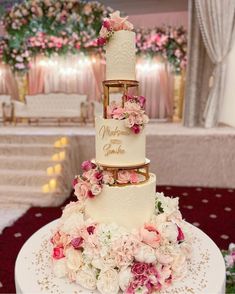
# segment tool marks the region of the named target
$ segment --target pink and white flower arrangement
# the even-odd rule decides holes
[[[137,96],[127,95],[126,97],[125,95],[125,100],[124,107],[114,101],[108,106],[107,111],[107,118],[110,118],[120,120],[124,120],[125,118],[125,123],[126,127],[130,128],[134,134],[139,134],[140,132],[148,122],[149,120],[148,116],[145,113],[144,109],[146,101],[146,98],[142,96]]]
[[[129,18],[127,17],[121,17],[120,15],[120,11],[116,11],[112,13],[109,18],[105,18],[103,21],[103,23],[101,29],[99,33],[99,37],[97,41],[97,44],[100,46],[105,45],[107,41],[111,38],[115,31],[125,30],[132,31],[134,27],[133,26],[127,19]]]
[[[65,208],[57,229],[51,239],[53,268],[54,274],[59,277],[67,277],[71,282],[75,282],[91,291],[97,289],[102,294],[114,293],[118,294],[120,290],[126,294],[147,293],[148,294],[157,292],[169,286],[174,281],[183,277],[187,271],[187,261],[191,253],[191,243],[187,231],[187,227],[182,219],[177,218],[177,225],[171,215],[178,215],[178,208],[175,204],[173,199],[170,198],[164,201],[164,195],[157,193],[156,198],[156,203],[162,200],[160,212],[157,207],[150,223],[145,224],[141,229],[130,231],[123,227],[113,224],[100,224],[96,223],[90,219],[85,218],[83,207],[77,203],[68,204]],[[234,266],[234,246],[231,245],[230,255],[226,258],[228,266]],[[89,162],[85,162],[82,167],[88,172],[96,168]],[[163,228],[167,227],[170,231],[165,235]],[[64,224],[69,221],[71,227],[68,232],[68,224]],[[161,215],[161,220],[156,221]],[[74,221],[77,217],[80,221]]]
[[[114,185],[115,183],[122,184],[136,184],[142,181],[142,177],[134,170],[119,170],[117,179],[114,178],[112,172],[104,170],[99,166],[90,161],[84,161],[82,164],[82,168],[83,172],[81,176],[77,176],[73,181],[73,186],[75,190],[75,194],[80,200],[84,200],[87,198],[92,198],[100,194],[104,185]]]

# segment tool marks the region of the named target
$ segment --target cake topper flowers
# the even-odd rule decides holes
[[[110,18],[105,18],[102,25],[99,35],[100,36],[97,41],[97,44],[101,46],[105,44],[106,44],[107,40],[112,36],[115,31],[123,30],[127,30],[129,31],[133,30],[133,24],[132,24],[127,20],[128,18],[128,16],[127,16],[123,18],[120,15],[120,11],[116,11],[111,14],[110,13]]]

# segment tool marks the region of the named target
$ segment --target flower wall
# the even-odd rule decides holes
[[[30,62],[33,56],[40,54],[47,56],[55,55],[65,55],[72,53],[84,52],[85,54],[98,53],[103,54],[103,49],[97,45],[97,37],[103,21],[112,11],[111,7],[106,7],[97,1],[87,2],[80,0],[27,0],[19,4],[14,5],[4,16],[4,23],[7,33],[5,40],[0,43],[0,53],[4,62],[10,65],[13,71],[22,72],[27,72],[30,66]],[[151,56],[161,55],[174,66],[176,73],[186,66],[186,32],[183,28],[161,27],[162,28],[144,29],[137,29],[136,41],[137,45],[137,55]]]

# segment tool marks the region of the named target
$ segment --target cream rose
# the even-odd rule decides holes
[[[64,208],[62,216],[63,220],[64,220],[69,217],[73,214],[76,213],[74,214],[82,212],[84,207],[83,208],[83,204],[82,206],[79,200],[79,203],[78,201],[76,202],[71,202],[64,207],[66,208]]]
[[[61,231],[70,235],[73,235],[73,233],[76,233],[77,228],[78,228],[84,225],[83,213],[75,213],[71,215],[64,220],[63,217],[61,220],[62,224],[60,228]]]
[[[118,274],[116,270],[112,269],[107,269],[109,270],[102,271],[100,272],[97,283],[97,289],[103,294],[117,294],[119,290]]]
[[[83,266],[77,273],[76,278],[76,282],[83,287],[90,290],[95,290],[96,288],[96,279],[97,271],[93,268],[87,266]]]
[[[133,127],[135,123],[135,117],[132,115],[131,115],[126,119],[125,120],[125,126],[129,128]]]
[[[71,247],[65,250],[66,261],[67,268],[73,271],[77,271],[83,264],[83,260],[81,251],[75,249]]]
[[[179,254],[174,257],[174,260],[172,264],[172,269],[174,273],[174,277],[178,279],[180,279],[184,277],[186,275],[187,271],[187,265],[186,258],[183,254]]]
[[[114,180],[113,175],[112,173],[108,171],[104,171],[103,174],[103,182],[106,184],[110,184],[110,185],[114,184]]]
[[[92,194],[96,196],[97,195],[101,193],[102,189],[100,185],[95,184],[91,186],[91,190]]]
[[[129,171],[125,170],[122,170],[118,172],[118,182],[120,183],[124,183],[122,184],[127,183],[130,181],[130,175]]]
[[[88,196],[88,192],[90,189],[90,184],[82,180],[78,180],[80,181],[75,185],[74,189],[75,189],[74,195],[75,194],[78,198],[82,197],[80,198],[86,198]]]
[[[161,233],[165,239],[171,242],[175,242],[174,243],[177,241],[178,233],[178,229],[177,225],[171,222],[165,222],[167,223],[163,223],[159,228]]]
[[[156,258],[155,253],[153,248],[147,245],[141,245],[136,251],[134,255],[134,256],[137,261],[147,263],[151,263],[156,261]]]
[[[129,284],[133,276],[131,272],[131,268],[129,267],[124,267],[126,268],[122,268],[119,273],[119,286],[123,292],[125,291]]]
[[[54,258],[53,262],[53,266],[52,264],[53,270],[53,271],[56,277],[61,278],[65,277],[67,273],[66,260],[66,258],[63,258],[56,260]]]

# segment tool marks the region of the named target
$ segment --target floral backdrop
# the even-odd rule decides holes
[[[87,2],[80,0],[27,0],[23,2],[15,5],[4,14],[3,21],[7,34],[6,38],[0,42],[0,53],[4,62],[10,65],[13,71],[22,72],[27,72],[30,66],[31,57],[41,54],[48,56],[55,54],[60,55],[64,55],[71,53],[83,52],[86,54],[97,52],[102,54],[103,49],[97,46],[97,38],[103,19],[109,15],[112,11],[111,7],[106,7],[97,1]],[[163,28],[143,29],[136,29],[137,54],[148,56],[160,55],[167,59],[174,67],[177,73],[186,66],[186,53],[187,47],[186,32],[183,28],[161,27]]]

